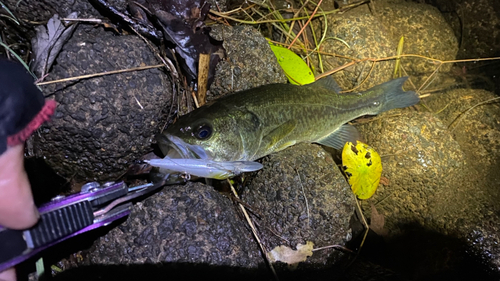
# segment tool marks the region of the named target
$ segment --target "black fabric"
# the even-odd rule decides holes
[[[12,259],[21,255],[24,251],[28,249],[28,247],[23,237],[23,232],[20,230],[2,229],[0,232],[0,264],[8,261]]]
[[[22,130],[37,114],[42,108],[45,102],[44,97],[40,90],[34,85],[34,79],[23,66],[19,63],[0,58],[0,155],[6,150],[8,136],[13,135]]]

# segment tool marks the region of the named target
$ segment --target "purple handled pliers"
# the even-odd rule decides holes
[[[131,200],[152,192],[163,186],[163,182],[155,184],[151,183],[129,188],[124,182],[100,184],[96,182],[90,182],[83,186],[81,192],[65,197],[56,197],[50,202],[39,207],[40,219],[36,225],[26,230],[12,230],[0,226],[0,272],[18,264],[48,248],[69,238],[106,225],[128,215],[131,211],[132,204]]]

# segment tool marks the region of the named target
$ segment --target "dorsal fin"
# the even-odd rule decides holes
[[[336,93],[340,93],[342,90],[341,88],[334,79],[331,75],[324,78],[318,80],[311,85],[313,85],[317,87],[322,87],[330,90],[334,90]]]

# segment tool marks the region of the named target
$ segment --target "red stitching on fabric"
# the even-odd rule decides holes
[[[7,141],[7,146],[13,146],[24,143],[34,131],[40,127],[45,121],[49,120],[52,115],[53,115],[56,108],[57,103],[53,100],[46,100],[45,104],[39,113],[30,121],[26,127],[17,133],[11,136],[8,136]]]

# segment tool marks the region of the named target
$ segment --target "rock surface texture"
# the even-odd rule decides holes
[[[84,181],[95,180],[103,181],[116,179],[126,171],[133,161],[150,151],[153,137],[166,122],[165,110],[170,107],[171,87],[167,76],[158,69],[151,69],[108,75],[47,86],[43,88],[45,95],[51,95],[59,104],[51,122],[43,126],[35,136],[34,143],[35,154],[46,159],[47,163],[62,176]],[[50,74],[51,80],[61,79],[84,75],[158,64],[153,54],[142,40],[135,36],[116,36],[99,28],[80,26],[63,48]]]
[[[310,144],[300,144],[267,157],[263,161],[264,169],[258,172],[242,195],[242,199],[263,216],[257,223],[262,242],[269,250],[282,245],[292,248],[310,241],[314,243],[314,248],[336,245],[345,245],[352,237],[349,221],[354,212],[355,198],[348,184],[330,155],[319,146]],[[332,248],[316,252],[309,258],[306,264],[311,265],[330,265],[339,260],[343,253]]]

